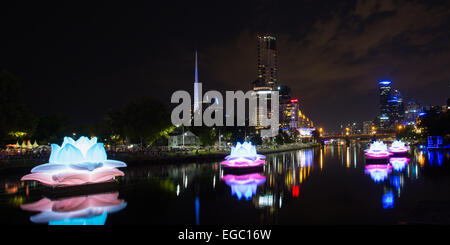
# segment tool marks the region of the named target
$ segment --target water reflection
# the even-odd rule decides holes
[[[365,173],[370,175],[371,178],[376,182],[381,182],[388,178],[389,173],[391,172],[392,166],[385,164],[369,164],[371,165],[366,165],[365,169]]]
[[[257,186],[262,185],[266,181],[266,177],[258,173],[251,173],[253,174],[238,175],[226,174],[222,179],[231,189],[232,195],[236,195],[239,201],[243,196],[248,201],[252,196],[256,194],[257,190]]]
[[[117,212],[125,208],[127,204],[124,200],[118,199],[119,193],[115,192],[113,193],[106,193],[83,196],[79,196],[52,200],[46,197],[36,202],[20,205],[21,209],[26,211],[41,212],[30,217],[30,220],[34,223],[47,223],[50,225],[104,225],[108,214],[111,213]]]
[[[442,175],[444,179],[435,179],[433,174],[439,173],[448,168],[450,156],[448,152],[427,152],[413,148],[407,157],[386,159],[384,163],[364,162],[364,143],[352,143],[348,145],[326,145],[322,147],[267,155],[267,164],[261,171],[231,176],[222,169],[219,162],[179,164],[144,164],[127,168],[125,176],[120,178],[117,190],[130,205],[122,214],[109,219],[109,223],[132,223],[149,222],[153,224],[220,224],[237,223],[268,224],[327,223],[329,214],[335,221],[352,219],[373,221],[389,215],[395,215],[407,206],[412,207],[417,201],[428,197],[445,198],[449,195],[432,196],[442,190],[448,190],[448,175]],[[10,211],[20,209],[20,205],[41,198],[41,185],[31,182],[21,182],[19,177],[0,178],[0,223],[8,223]],[[85,216],[69,217],[56,220],[47,219],[48,224],[67,223],[74,223],[104,224],[110,212],[93,212],[104,208],[93,208]],[[30,223],[28,213],[20,219],[14,218],[17,223]],[[45,213],[58,212],[52,209],[37,212]],[[362,217],[360,210],[371,210]],[[353,206],[344,210],[339,207]],[[347,205],[343,205],[343,195]],[[52,202],[59,201],[48,199]]]
[[[410,159],[405,157],[393,157],[391,158],[390,159],[390,163],[395,171],[399,171],[399,172],[403,170]]]

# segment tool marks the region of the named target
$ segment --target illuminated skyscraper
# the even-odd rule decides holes
[[[391,112],[390,108],[389,101],[391,97],[391,81],[381,81],[379,82],[380,102],[380,110],[379,123],[380,128],[385,129],[386,129],[390,126],[391,122],[390,117]]]
[[[270,92],[276,90],[277,88],[278,63],[277,52],[276,37],[269,35],[258,35],[257,56],[257,79],[253,83],[253,87],[259,102],[259,97],[262,93],[267,95],[267,117],[271,119],[271,113],[269,109],[271,107],[271,103]],[[259,129],[263,128],[261,124],[261,120],[260,118],[263,112],[263,108],[259,104],[257,108],[256,119],[256,128]]]
[[[275,89],[277,85],[278,65],[276,37],[268,35],[257,35],[258,43],[257,58],[258,64],[257,74],[258,76],[254,83],[254,90],[259,90],[264,89],[271,90]]]

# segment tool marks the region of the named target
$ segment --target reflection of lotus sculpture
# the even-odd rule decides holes
[[[385,164],[374,164],[370,165],[366,165],[365,169],[365,173],[370,175],[372,179],[376,182],[378,182],[382,181],[387,178],[389,173],[391,172],[392,166]]]
[[[122,200],[118,199],[119,192],[114,193],[100,194],[85,196],[72,197],[54,201],[45,197],[37,202],[21,205],[21,209],[28,211],[40,212],[40,213],[31,217],[30,220],[35,223],[48,223],[51,225],[104,225],[108,213],[111,213],[119,211],[126,207],[127,203]]]
[[[394,195],[392,191],[390,191],[383,195],[382,199],[383,209],[389,209],[394,207]]]
[[[366,153],[365,154],[367,158],[372,159],[386,158],[390,156],[392,154],[390,153],[389,153],[386,145],[381,141],[376,141],[371,144],[370,145],[369,149],[365,150]]]
[[[405,143],[399,140],[395,140],[392,144],[390,148],[389,147],[390,152],[395,153],[404,153],[408,152],[409,149],[406,145],[405,147]]]
[[[395,171],[402,171],[405,167],[408,162],[409,162],[409,158],[403,157],[391,157],[389,160],[390,164],[391,164]]]
[[[31,170],[31,174],[23,176],[21,180],[35,180],[51,186],[64,186],[103,182],[111,180],[117,176],[123,176],[125,173],[115,168],[122,167],[126,167],[126,164],[120,161],[111,160],[107,160],[106,152],[102,143],[97,143],[97,138],[93,137],[90,141],[87,137],[81,137],[76,141],[69,137],[65,137],[61,147],[53,143],[49,162],[35,167]]]
[[[220,163],[226,167],[240,168],[245,167],[255,167],[265,165],[265,156],[257,154],[256,149],[250,142],[244,142],[242,145],[239,141],[236,146],[237,147],[232,147],[230,155],[229,155],[224,158],[227,160]]]
[[[261,185],[266,181],[266,177],[258,173],[251,173],[253,174],[241,175],[233,175],[229,174],[224,176],[222,179],[227,185],[231,187],[232,195],[236,195],[240,201],[243,195],[247,200],[257,193],[257,186]]]

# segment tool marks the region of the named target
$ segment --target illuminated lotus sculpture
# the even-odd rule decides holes
[[[409,151],[409,149],[406,145],[405,147],[405,143],[399,140],[395,140],[392,144],[390,148],[389,147],[390,152],[395,153],[405,153]]]
[[[87,137],[81,137],[76,141],[69,137],[65,137],[62,145],[52,144],[52,149],[49,162],[35,167],[31,170],[31,174],[23,176],[21,180],[33,180],[41,182],[46,185],[59,187],[60,186],[66,186],[86,184],[105,182],[113,179],[118,176],[124,176],[124,173],[116,168],[122,167],[126,167],[126,164],[120,161],[112,160],[108,160],[103,143],[97,143],[97,138],[88,139]]]
[[[242,145],[239,141],[236,146],[237,147],[232,147],[230,155],[225,157],[226,161],[221,162],[222,166],[233,168],[244,168],[261,166],[265,165],[265,156],[257,154],[256,149],[250,142],[244,142]]]
[[[391,164],[395,171],[402,171],[408,163],[409,162],[409,158],[403,157],[391,157],[389,160],[390,164]]]
[[[266,177],[258,173],[251,173],[253,174],[241,175],[234,175],[228,174],[221,178],[227,185],[231,187],[232,195],[236,195],[240,201],[243,196],[247,200],[251,198],[252,196],[256,194],[257,186],[258,186],[266,182]]]
[[[366,165],[365,169],[365,173],[370,175],[372,179],[376,182],[378,182],[382,181],[387,178],[389,173],[391,172],[392,166],[385,164],[374,164],[370,165]]]
[[[47,223],[51,225],[104,225],[107,217],[107,214],[117,212],[125,208],[127,204],[124,200],[118,199],[119,192],[114,193],[98,194],[93,195],[72,197],[58,200],[51,200],[45,197],[38,201],[33,203],[21,205],[21,209],[27,211],[40,212],[40,213],[30,217],[30,220],[35,223]]]
[[[374,159],[385,158],[389,157],[392,153],[389,152],[386,145],[381,141],[376,141],[371,144],[370,145],[369,149],[366,149],[365,152],[366,157],[370,159]]]

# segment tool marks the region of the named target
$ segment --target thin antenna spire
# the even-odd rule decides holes
[[[195,52],[195,83],[198,83],[198,73],[197,58],[197,49]]]

